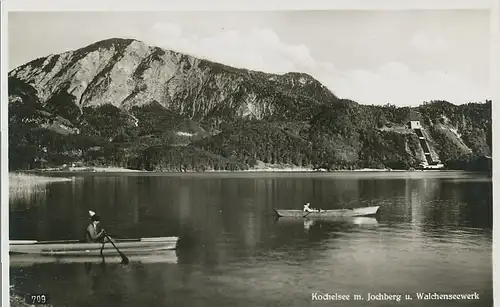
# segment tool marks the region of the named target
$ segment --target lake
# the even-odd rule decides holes
[[[89,222],[88,209],[100,213],[103,227],[116,237],[179,236],[177,263],[131,263],[127,266],[112,264],[87,266],[81,263],[59,264],[52,263],[11,267],[11,283],[19,293],[48,293],[53,306],[232,306],[456,306],[493,306],[492,273],[492,180],[487,175],[459,172],[341,172],[335,173],[209,173],[158,174],[142,173],[122,174],[77,174],[74,181],[53,183],[31,195],[10,200],[10,239],[50,240],[65,239],[81,239]],[[371,218],[357,218],[341,221],[275,219],[273,208],[301,209],[306,200],[315,208],[350,208],[377,205],[381,206],[378,216]],[[423,300],[416,297],[418,293],[475,294],[475,298],[456,300]],[[410,294],[413,299],[406,302],[404,294]]]

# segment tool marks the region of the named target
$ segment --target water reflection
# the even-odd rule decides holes
[[[88,222],[87,209],[98,211],[107,230],[118,237],[179,236],[178,265],[136,263],[127,269],[111,263],[102,271],[93,263],[89,274],[81,263],[64,265],[69,271],[59,271],[50,264],[41,264],[21,271],[13,270],[13,283],[32,292],[43,283],[61,302],[77,306],[77,297],[90,304],[102,299],[110,305],[132,306],[136,303],[197,306],[211,303],[231,307],[253,293],[256,305],[310,304],[310,290],[369,291],[413,292],[417,289],[433,291],[440,289],[454,292],[476,290],[484,294],[488,303],[491,293],[491,213],[492,201],[491,182],[475,180],[452,180],[434,175],[402,175],[381,179],[363,175],[359,177],[344,175],[340,178],[287,176],[241,176],[225,177],[219,174],[214,176],[90,176],[70,184],[55,185],[46,190],[43,198],[11,202],[11,239],[77,239]],[[301,209],[304,201],[310,201],[313,207],[332,209],[381,205],[377,218],[354,218],[345,220],[275,219],[272,208]],[[71,298],[62,291],[75,292],[75,283],[84,289]],[[47,281],[45,276],[57,276],[57,281]],[[63,287],[62,280],[72,285]]]
[[[203,246],[206,250],[219,255],[209,255],[209,259],[224,259],[224,249],[216,248],[220,244],[234,244],[237,251],[247,250],[250,254],[260,243],[268,241],[266,231],[272,231],[269,216],[274,208],[300,208],[303,200],[309,200],[323,209],[349,208],[373,205],[381,205],[379,221],[390,224],[410,223],[414,232],[437,232],[435,225],[448,226],[463,226],[479,228],[491,228],[491,184],[480,182],[457,182],[435,179],[374,180],[353,178],[341,181],[320,179],[240,178],[235,179],[217,178],[212,180],[191,178],[149,177],[92,177],[66,185],[54,186],[46,191],[47,198],[39,198],[35,207],[31,201],[20,200],[11,204],[11,234],[19,239],[78,239],[88,222],[87,210],[91,209],[100,212],[108,231],[119,237],[136,237],[180,235],[182,244]],[[313,222],[303,221],[302,228],[311,229]],[[446,228],[439,227],[445,234]]]

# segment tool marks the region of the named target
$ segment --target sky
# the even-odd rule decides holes
[[[293,71],[308,73],[329,88],[335,95],[365,104],[394,104],[399,106],[418,105],[424,101],[445,100],[458,104],[490,99],[490,21],[488,11],[472,10],[343,11],[319,10],[315,11],[165,12],[10,12],[9,18],[9,70],[36,58],[79,48],[100,40],[112,37],[134,38],[149,44],[237,67],[280,74]]]

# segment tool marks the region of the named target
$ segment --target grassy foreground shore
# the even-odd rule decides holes
[[[34,306],[36,305],[31,305],[26,303],[25,299],[19,295],[11,292],[10,297],[10,306],[13,307],[29,307]]]
[[[9,291],[10,289],[10,298],[9,296],[10,307],[28,307],[39,306],[41,305],[37,305],[29,304],[24,297],[14,291],[14,286],[11,285]],[[54,306],[50,304],[46,304],[42,306],[52,307]]]

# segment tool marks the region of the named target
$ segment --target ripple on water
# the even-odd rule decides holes
[[[473,191],[469,184],[449,184],[455,174],[422,173],[416,174],[401,173],[374,177],[369,174],[320,176],[322,180],[301,176],[257,176],[246,178],[244,173],[237,175],[236,181],[207,175],[178,178],[173,175],[163,176],[101,177],[98,181],[91,176],[69,185],[53,185],[46,194],[51,197],[12,204],[10,219],[28,221],[13,227],[11,235],[57,239],[62,232],[79,235],[87,220],[80,214],[88,209],[97,207],[110,228],[129,236],[160,235],[178,235],[191,243],[179,252],[179,262],[172,266],[146,264],[125,269],[119,266],[109,266],[106,273],[84,274],[79,266],[43,266],[28,268],[24,271],[12,270],[12,278],[23,291],[30,291],[42,286],[64,305],[77,306],[83,304],[112,306],[121,296],[120,306],[131,307],[143,304],[154,306],[310,306],[312,291],[346,294],[376,292],[404,293],[419,291],[462,293],[478,291],[487,298],[491,296],[492,283],[491,270],[491,233],[488,198],[492,186],[476,182]],[[303,198],[329,207],[382,205],[377,219],[354,219],[349,222],[290,222],[274,223],[264,216],[274,208],[299,206]],[[371,307],[386,307],[388,302],[371,302]],[[442,307],[442,301],[432,305]],[[487,300],[480,303],[487,306]]]

